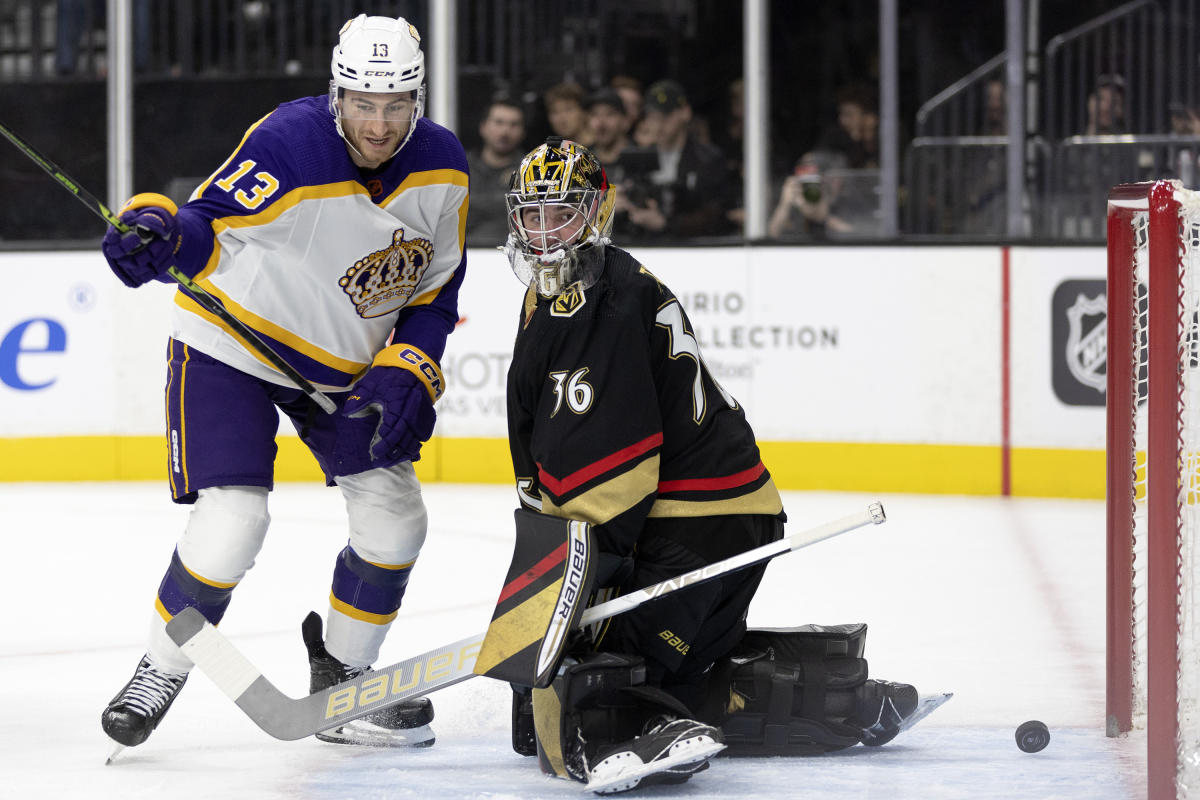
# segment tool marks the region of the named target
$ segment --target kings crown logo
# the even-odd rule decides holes
[[[354,304],[359,315],[368,318],[386,315],[400,307],[411,297],[433,258],[433,247],[431,241],[421,238],[405,241],[403,227],[394,231],[392,245],[367,255],[355,263],[338,282]]]

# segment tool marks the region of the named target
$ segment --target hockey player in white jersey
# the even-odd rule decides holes
[[[347,505],[349,540],[336,558],[323,637],[321,617],[313,613],[303,624],[313,692],[356,676],[376,659],[426,535],[426,513],[412,465],[435,425],[434,404],[446,388],[438,362],[458,317],[457,296],[466,268],[463,234],[468,202],[468,166],[456,135],[424,118],[424,59],[417,30],[404,19],[361,15],[343,26],[333,51],[329,94],[286,102],[253,125],[229,158],[178,208],[163,195],[136,195],[121,211],[130,233],[109,228],[101,248],[115,274],[129,287],[164,278],[171,265],[188,274],[307,380],[329,394],[339,408],[329,415],[183,290],[175,295],[166,392],[169,484],[176,503],[195,503],[157,594],[147,648],[132,678],[102,712],[102,728],[119,746],[139,745],[153,732],[181,689],[192,663],[164,632],[165,623],[186,606],[195,607],[215,625],[259,551],[268,527],[267,496],[272,487],[278,410],[286,413]],[[432,706],[419,698],[319,735],[332,741],[390,745],[432,745]]]

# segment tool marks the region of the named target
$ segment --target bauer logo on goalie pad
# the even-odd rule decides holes
[[[1104,405],[1107,367],[1107,353],[1106,282],[1102,280],[1067,280],[1060,284],[1053,295],[1052,308],[1052,378],[1054,391],[1059,400],[1069,405]]]

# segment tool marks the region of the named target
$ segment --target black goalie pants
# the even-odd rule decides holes
[[[597,650],[643,656],[647,665],[647,684],[660,686],[693,710],[703,706],[705,671],[740,641],[746,630],[746,613],[767,566],[762,562],[698,585],[674,592],[606,621],[598,638]],[[783,519],[764,515],[732,515],[695,518],[649,519],[638,542],[633,576],[620,587],[622,594],[636,590],[777,540],[783,536]]]

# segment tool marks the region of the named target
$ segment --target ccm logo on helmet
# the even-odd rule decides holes
[[[371,71],[369,70],[364,72],[364,76],[369,77],[392,77],[397,74],[393,71]]]

